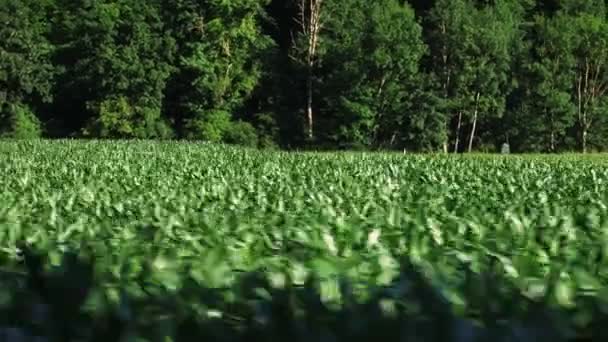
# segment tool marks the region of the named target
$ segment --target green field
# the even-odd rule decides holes
[[[117,303],[121,294],[141,299],[147,296],[175,296],[180,305],[203,316],[212,306],[199,307],[197,301],[179,296],[194,283],[206,288],[222,288],[226,301],[239,301],[233,286],[244,272],[260,271],[276,288],[301,284],[314,275],[322,298],[328,307],[339,307],[346,302],[337,278],[350,279],[360,300],[370,297],[368,286],[394,284],[404,260],[410,261],[449,302],[454,315],[475,319],[492,313],[494,318],[514,319],[528,312],[523,303],[539,303],[560,313],[574,329],[593,330],[608,299],[608,223],[608,156],[481,156],[410,155],[383,153],[303,153],[267,152],[193,143],[41,141],[42,142],[0,142],[0,274],[16,275],[0,285],[19,288],[19,275],[24,273],[19,247],[23,242],[48,257],[49,266],[60,264],[62,255],[73,250],[94,258],[95,295]]]

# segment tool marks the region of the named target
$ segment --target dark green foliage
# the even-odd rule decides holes
[[[575,77],[575,61],[573,52],[577,37],[573,31],[574,23],[570,17],[562,15],[558,15],[551,18],[537,16],[531,30],[534,34],[531,42],[530,55],[523,59],[524,64],[520,66],[520,87],[524,89],[519,99],[518,107],[511,113],[512,118],[520,122],[511,122],[511,138],[519,144],[521,149],[546,152],[555,152],[569,145],[565,140],[569,128],[573,127],[575,120],[576,107],[573,101],[572,86],[572,81]],[[522,148],[524,144],[528,148]]]
[[[226,132],[230,129],[231,123],[230,113],[223,110],[209,110],[199,109],[193,113],[198,118],[195,120],[190,120],[185,126],[186,133],[185,136],[190,139],[198,139],[210,142],[221,142],[224,138]]]
[[[259,146],[263,148],[276,148],[280,139],[278,124],[273,114],[274,113],[260,113],[255,115],[255,127],[259,140]]]
[[[44,1],[37,1],[7,0],[0,3],[0,61],[0,106],[20,101],[35,100],[50,101],[50,91],[52,86],[54,69],[50,58],[54,48],[47,39],[49,24],[45,16],[47,8]]]
[[[226,132],[224,139],[224,141],[230,144],[243,145],[243,146],[256,147],[258,144],[258,138],[256,130],[254,126],[247,122],[237,121],[232,123],[229,128]]]
[[[335,126],[325,127],[327,136],[340,143],[355,144],[369,147],[390,144],[391,137],[396,136],[398,142],[406,131],[394,123],[410,116],[416,116],[419,109],[412,102],[412,94],[420,87],[418,71],[419,62],[425,50],[421,36],[421,28],[416,21],[412,10],[409,6],[393,0],[373,1],[352,0],[347,2],[342,1],[328,2],[326,10],[333,15],[327,19],[327,33],[321,36],[323,40],[322,65],[326,72],[320,85],[321,109],[322,115],[333,119]]]
[[[230,129],[233,114],[242,107],[257,85],[261,76],[262,54],[271,44],[270,39],[261,33],[260,28],[263,0],[219,1],[202,2],[187,0],[165,2],[164,10],[171,25],[171,33],[178,44],[178,53],[174,61],[176,68],[169,86],[178,89],[167,89],[172,108],[167,109],[178,118],[181,134],[189,138],[198,138],[210,141],[222,141],[225,132]],[[242,125],[233,126],[239,130]]]
[[[431,152],[440,151],[443,143],[447,140],[447,132],[445,131],[446,115],[445,104],[437,92],[432,90],[429,85],[425,85],[429,81],[420,80],[419,88],[413,90],[410,96],[411,105],[408,110],[409,115],[396,116],[397,121],[391,121],[387,122],[387,126],[393,129],[389,143],[393,144],[398,141],[398,146],[403,146],[410,150],[416,151]],[[390,132],[387,128],[386,133]]]
[[[49,7],[47,1],[13,0],[0,1],[0,130],[4,136],[27,138],[40,136],[41,130],[37,111],[42,108],[42,104],[51,100],[51,94],[55,73],[55,68],[51,60],[54,47],[48,40],[47,36],[50,29],[46,16]]]
[[[515,44],[520,38],[521,8],[517,5],[507,1],[494,4],[477,6],[473,0],[458,0],[456,1],[437,1],[430,15],[432,25],[433,73],[438,80],[444,102],[442,109],[456,121],[456,128],[451,135],[454,140],[451,147],[456,151],[465,147],[470,151],[474,145],[478,145],[479,127],[486,121],[496,120],[506,112],[506,99],[511,87],[510,71]]]
[[[322,0],[318,34],[312,42],[307,31],[311,0],[150,0],[42,0],[6,0],[0,3],[0,126],[4,136],[28,136],[155,139],[180,138],[217,142],[254,141],[251,129],[239,121],[253,125],[260,147],[331,149],[387,149],[425,151],[497,151],[507,140],[515,151],[602,151],[608,149],[608,65],[608,10],[605,0],[466,0],[404,1]],[[40,134],[9,132],[16,127],[33,127],[40,121]],[[21,109],[19,115],[9,114],[8,106]]]
[[[57,111],[65,111],[66,119],[75,120],[85,136],[116,138],[150,138],[167,136],[167,128],[161,113],[164,89],[172,68],[169,61],[174,49],[174,41],[164,33],[165,29],[160,14],[160,6],[156,1],[102,1],[98,2],[78,1],[61,4],[57,14],[56,40],[60,48],[58,55],[59,61],[66,70],[58,87],[58,100],[66,103],[58,103]]]
[[[160,113],[160,108],[135,105],[131,104],[128,98],[122,96],[117,98],[109,98],[105,99],[99,103],[92,104],[88,107],[94,112],[96,116],[86,128],[83,134],[106,138],[168,138],[172,136],[171,127],[159,117]]]
[[[0,128],[0,137],[18,139],[28,139],[39,138],[42,134],[40,121],[31,110],[31,109],[23,105],[17,104],[5,104],[4,108],[0,113],[0,120],[3,124]]]

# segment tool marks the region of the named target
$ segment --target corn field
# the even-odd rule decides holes
[[[429,341],[517,341],[604,340],[602,325],[608,322],[608,242],[608,157],[600,155],[532,155],[488,156],[406,155],[394,153],[297,153],[261,151],[198,143],[170,142],[67,141],[0,142],[0,314],[0,336],[36,336],[50,340],[91,340],[118,328],[128,340],[156,341],[223,340],[302,341],[372,340]]]

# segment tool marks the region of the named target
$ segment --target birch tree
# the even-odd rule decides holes
[[[511,52],[514,40],[518,37],[518,25],[519,9],[512,3],[501,2],[491,5],[478,6],[471,0],[459,0],[455,1],[438,1],[431,15],[434,27],[432,38],[437,38],[433,45],[434,73],[440,81],[447,109],[457,121],[453,148],[456,153],[460,148],[462,131],[468,128],[467,151],[472,152],[477,133],[480,117],[484,118],[501,116],[505,109],[505,100],[509,85],[509,73],[511,61]]]
[[[446,139],[443,144],[443,150],[447,153],[449,148],[448,133],[451,119],[457,118],[457,127],[454,136],[453,149],[455,153],[459,150],[463,113],[460,97],[463,93],[461,78],[458,77],[461,72],[463,63],[466,59],[464,52],[463,37],[472,25],[470,13],[475,10],[471,2],[466,0],[438,0],[432,10],[429,17],[429,23],[432,28],[429,41],[429,46],[431,50],[431,56],[433,75],[439,83],[443,105],[443,110],[448,113],[444,122],[445,135]]]
[[[578,122],[579,142],[582,152],[586,153],[588,149],[589,134],[594,124],[608,116],[608,23],[603,13],[596,14],[586,13],[577,18],[577,27],[576,68],[574,94]]]
[[[470,131],[467,150],[472,152],[481,114],[491,118],[502,116],[506,108],[506,96],[510,90],[511,82],[509,74],[511,66],[512,51],[515,41],[520,38],[520,32],[521,8],[515,3],[505,1],[485,6],[476,12],[475,28],[472,39],[467,47],[470,64],[465,67],[465,75],[471,77],[469,92],[469,110],[472,111]]]
[[[318,57],[320,41],[320,37],[325,17],[325,0],[298,0],[298,15],[296,19],[299,29],[299,38],[295,45],[297,53],[293,58],[302,63],[302,54],[305,68],[306,78],[306,106],[305,110],[306,116],[306,134],[309,140],[314,139],[314,120],[313,105],[315,68]]]

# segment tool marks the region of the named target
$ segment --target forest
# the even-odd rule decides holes
[[[512,152],[592,152],[608,150],[608,0],[599,0],[221,0],[1,0],[0,5],[0,136],[6,138],[183,139],[242,145],[261,148],[395,150],[427,152],[496,152],[507,142]]]

